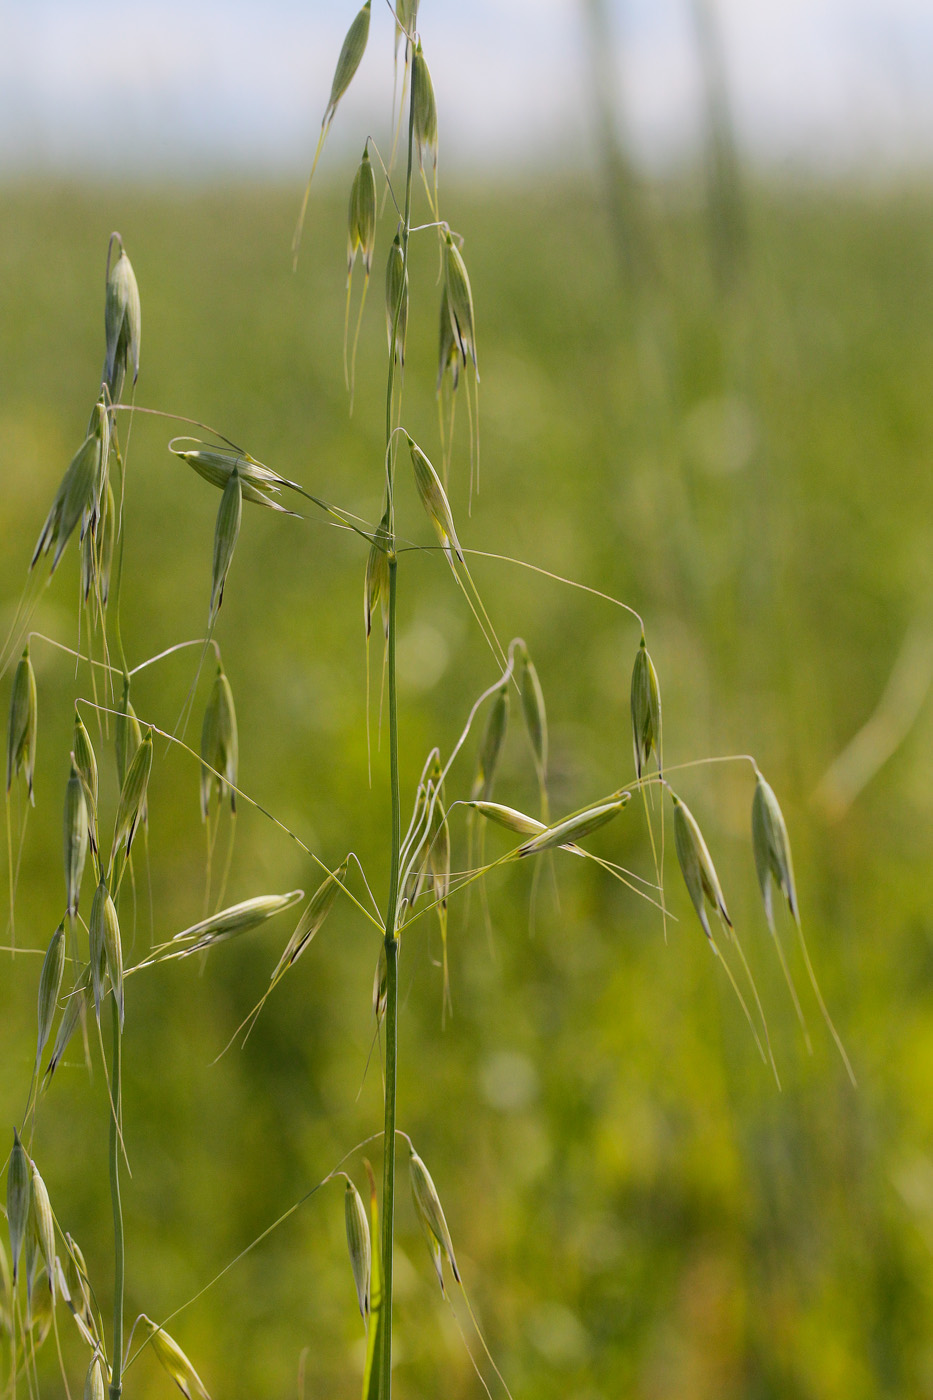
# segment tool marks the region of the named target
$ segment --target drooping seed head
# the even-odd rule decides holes
[[[47,1189],[33,1161],[31,1167],[31,1208],[36,1237],[41,1255],[46,1268],[50,1288],[54,1298],[55,1286],[55,1262],[54,1221]]]
[[[167,1373],[188,1400],[193,1400],[196,1395],[202,1400],[210,1400],[210,1396],[192,1364],[175,1340],[147,1316],[143,1313],[139,1319],[148,1334],[148,1339],[154,1353]]]
[[[232,691],[223,667],[219,664],[206,709],[202,726],[201,743],[200,805],[203,820],[207,819],[212,792],[217,792],[218,803],[222,803],[228,793],[232,812],[236,811],[236,786],[238,771],[238,731]]]
[[[472,293],[468,273],[461,253],[449,232],[445,235],[444,255],[445,283],[452,331],[464,365],[468,359],[472,360],[475,371],[477,366]]]
[[[448,499],[437,473],[427,457],[409,436],[408,442],[415,478],[415,482],[422,504],[432,523],[439,540],[444,549],[453,568],[452,551],[458,559],[463,564],[464,558],[457,536]]]
[[[497,768],[507,731],[510,706],[509,678],[507,674],[492,698],[482,739],[478,750],[477,763],[472,790],[472,797],[481,797],[483,801],[490,801]]]
[[[730,930],[732,925],[725,903],[718,877],[706,844],[696,820],[683,802],[673,792],[675,844],[678,860],[685,883],[707,938],[712,942],[712,935],[704,903],[704,898],[719,915]]]
[[[524,844],[516,854],[520,857],[537,854],[569,844],[576,843],[610,821],[622,811],[630,799],[630,792],[619,792],[612,800],[586,809],[571,817],[547,827]]]
[[[774,933],[774,920],[771,883],[772,878],[786,900],[790,912],[796,923],[800,923],[790,846],[784,818],[772,788],[756,770],[757,778],[752,810],[752,826],[753,848],[757,874],[769,927]]]
[[[346,881],[348,864],[346,859],[337,870],[328,875],[316,890],[300,919],[271,977],[272,982],[287,968],[293,965],[304,952],[325,921]]]
[[[425,150],[432,156],[435,167],[437,163],[437,108],[432,80],[424,57],[420,40],[415,45],[412,66],[412,85],[413,135],[417,146],[420,164],[423,171]]]
[[[388,506],[378,527],[368,555],[364,583],[364,621],[367,640],[371,633],[373,616],[377,603],[381,602],[384,634],[388,641],[388,624],[389,567],[388,552],[389,547]]]
[[[371,0],[367,0],[353,20],[343,43],[335,71],[328,105],[322,125],[332,119],[338,103],[348,88],[358,68],[364,54],[369,34],[371,7]]]
[[[38,1025],[36,1063],[37,1070],[48,1039],[56,1011],[63,977],[65,961],[65,931],[63,921],[53,935],[44,958],[39,981],[37,1017]]]
[[[222,602],[224,586],[239,534],[242,511],[242,492],[238,468],[234,468],[225,487],[218,511],[214,542],[209,625],[213,625]]]
[[[123,781],[115,823],[113,843],[113,859],[121,847],[128,858],[136,829],[147,809],[147,794],[153,755],[152,732],[150,727],[136,749]]]
[[[661,707],[657,675],[642,635],[633,669],[631,683],[631,717],[636,774],[640,779],[653,749],[656,755],[659,774],[662,770]]]
[[[370,1310],[371,1245],[369,1226],[366,1212],[361,1196],[348,1176],[344,1200],[347,1242],[360,1312],[365,1322]]]
[[[89,833],[89,823],[84,784],[73,761],[66,789],[63,826],[63,845],[67,906],[68,914],[77,914],[82,879],[88,849]]]
[[[545,704],[539,676],[526,649],[523,644],[520,651],[519,682],[522,711],[534,755],[537,769],[542,781],[546,773],[548,757],[548,734]]]
[[[7,753],[7,792],[11,787],[13,779],[21,770],[25,773],[30,801],[34,804],[33,782],[36,752],[37,720],[37,689],[35,675],[27,646],[16,668],[11,691]]]
[[[412,1195],[416,1213],[427,1243],[438,1277],[442,1293],[446,1292],[441,1258],[446,1255],[456,1282],[461,1281],[447,1224],[437,1191],[430,1175],[422,1160],[412,1148],[409,1166]]]
[[[400,236],[397,232],[390,249],[386,270],[386,308],[388,343],[391,350],[395,331],[395,356],[399,365],[404,366],[409,300],[409,283],[402,250]]]
[[[105,312],[106,352],[102,379],[114,404],[120,401],[125,375],[131,366],[134,386],[138,377],[141,322],[140,300],[136,278],[119,234],[114,234],[111,241],[119,249],[117,258],[110,262],[106,285]]]
[[[19,1259],[29,1223],[31,1187],[31,1175],[29,1159],[14,1127],[14,1142],[8,1166],[7,1193],[7,1213],[14,1286],[17,1280]]]
[[[172,944],[186,942],[192,945],[179,952],[178,956],[186,956],[250,931],[296,903],[303,897],[304,891],[299,889],[279,896],[258,896],[229,907],[192,926],[172,938]]]

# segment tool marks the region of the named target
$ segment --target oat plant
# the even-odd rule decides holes
[[[634,764],[570,811],[551,810],[546,684],[524,639],[502,640],[470,571],[478,557],[451,505],[453,475],[468,472],[470,496],[478,487],[478,324],[465,237],[445,221],[439,179],[437,109],[414,4],[397,0],[394,10],[396,71],[401,46],[400,164],[367,134],[349,192],[344,360],[351,399],[365,288],[348,357],[351,283],[358,258],[366,281],[383,260],[387,344],[382,455],[371,467],[384,492],[379,521],[361,521],[209,426],[132,401],[141,362],[141,311],[136,276],[118,233],[110,239],[105,274],[104,363],[87,426],[40,530],[27,583],[1,657],[10,685],[6,791],[11,960],[14,901],[26,810],[32,805],[41,702],[31,658],[38,648],[62,647],[31,628],[35,608],[69,546],[80,551],[79,625],[69,658],[89,683],[77,696],[62,804],[63,911],[38,970],[35,1065],[6,1163],[7,1247],[0,1246],[0,1322],[9,1357],[4,1394],[39,1394],[39,1348],[69,1314],[84,1349],[84,1372],[69,1379],[87,1396],[120,1400],[127,1368],[146,1347],[185,1396],[208,1397],[208,1387],[174,1335],[145,1312],[125,1323],[122,1072],[125,1024],[134,1017],[134,983],[149,967],[213,955],[221,946],[293,911],[275,964],[233,1041],[244,1041],[281,983],[313,945],[337,900],[345,900],[372,934],[374,1028],[384,1080],[384,1117],[308,1195],[341,1182],[352,1288],[367,1336],[362,1400],[391,1400],[393,1367],[395,1244],[399,1153],[407,1152],[408,1190],[442,1297],[461,1299],[470,1325],[463,1339],[485,1393],[511,1393],[477,1325],[441,1199],[455,1184],[438,1187],[406,1127],[408,1107],[399,1103],[400,958],[408,930],[420,919],[436,919],[442,947],[441,1019],[452,1003],[447,951],[456,907],[475,923],[489,917],[484,878],[494,869],[527,863],[558,878],[563,859],[587,860],[657,909],[659,928],[673,915],[664,877],[670,831],[687,898],[748,1023],[754,1044],[778,1079],[763,1006],[700,822],[672,785],[710,761],[743,763],[752,769],[751,846],[768,928],[797,1014],[807,1033],[776,907],[783,900],[822,1014],[851,1076],[851,1067],[819,990],[806,946],[786,824],[774,792],[748,755],[669,766],[664,755],[661,681],[637,610],[590,588],[594,602],[619,609],[632,623],[631,682],[627,708]],[[302,848],[315,887],[225,902],[237,808],[259,803],[240,786],[236,698],[221,651],[224,593],[244,585],[236,570],[237,545],[254,506],[274,512],[289,529],[314,511],[358,537],[365,654],[375,642],[384,709],[391,808],[381,906],[371,893],[381,881],[350,852],[316,853],[268,811],[263,814]],[[202,605],[204,635],[131,665],[120,628],[130,423],[144,413],[166,422],[169,453],[190,472],[185,489],[214,490],[219,496],[213,541],[204,541],[212,578]],[[489,671],[448,753],[428,742],[420,773],[401,772],[397,639],[406,563],[416,548],[450,576],[487,650]],[[79,1244],[67,1230],[68,1202],[51,1200],[33,1153],[36,1116],[50,1112],[59,1067],[70,1045],[103,1071],[107,1087],[110,1191],[113,1217],[113,1307],[106,1319]],[[190,765],[209,851],[205,906],[185,929],[165,935],[156,910],[150,947],[129,956],[125,930],[142,902],[152,774],[176,757]],[[419,441],[406,428],[405,371],[410,298],[436,301],[438,444]],[[135,713],[134,677],[181,653],[191,657],[191,687],[177,723]],[[370,0],[352,18],[335,70],[310,174],[368,45]],[[596,831],[646,820],[653,860],[649,872],[634,872],[589,845]],[[500,757],[509,732],[521,729],[537,810],[524,812],[503,789]],[[433,241],[439,252],[440,285],[415,288],[408,263],[415,237]],[[433,543],[416,544],[423,521],[404,518],[397,491],[401,474],[409,475]],[[460,447],[453,409],[462,383],[469,398],[469,451]],[[210,656],[199,744],[186,722]],[[230,824],[222,875],[212,882],[211,861],[222,819]],[[507,564],[579,589],[538,563],[512,559]],[[295,260],[309,209],[310,178],[294,235]],[[382,1158],[381,1193],[363,1149]]]

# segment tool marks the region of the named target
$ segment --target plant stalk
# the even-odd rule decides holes
[[[398,1031],[398,970],[399,950],[397,914],[400,873],[401,830],[396,663],[397,623],[397,562],[395,536],[392,408],[394,399],[397,331],[406,282],[412,194],[414,109],[413,86],[410,98],[405,206],[401,235],[403,273],[391,340],[387,386],[386,425],[390,545],[388,558],[389,586],[387,680],[389,704],[390,773],[392,821],[392,839],[390,883],[385,925],[386,981],[386,1037],[382,1246],[383,1272],[381,1394],[384,1400],[391,1400],[392,1378],[392,1326],[395,1186]]]
[[[113,1043],[111,1085],[112,1108],[110,1126],[110,1181],[114,1226],[114,1253],[113,1352],[111,1364],[110,1400],[120,1400],[122,1388],[124,1286],[124,1233],[119,1173],[119,1156],[120,1146],[119,1119],[121,1108],[122,1035],[119,1012],[115,995],[111,992],[111,1011],[113,1031]]]
[[[387,972],[385,1021],[386,1035],[384,1140],[383,1223],[383,1322],[382,1393],[386,1400],[391,1400],[393,1251],[394,1238],[395,1148],[397,1088],[399,940],[396,925],[400,864],[401,827],[398,751],[396,668],[396,640],[397,560],[393,552],[389,559],[389,610],[388,669],[391,786],[392,796],[392,864],[385,939],[386,967]]]

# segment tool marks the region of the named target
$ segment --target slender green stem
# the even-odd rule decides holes
[[[388,665],[391,786],[392,798],[392,863],[386,921],[385,944],[387,974],[385,1023],[386,1035],[383,1202],[383,1353],[381,1370],[384,1400],[391,1400],[393,1271],[395,1169],[396,1161],[395,1142],[397,1089],[397,1034],[399,941],[396,926],[400,865],[401,830],[398,755],[397,699],[395,658],[396,638],[397,562],[393,554],[389,562],[390,571]]]
[[[397,558],[395,547],[393,444],[393,412],[397,335],[407,273],[412,191],[414,108],[410,98],[405,209],[401,234],[403,273],[390,346],[386,409],[386,443],[390,540],[387,679],[389,706],[390,768],[392,835],[390,882],[385,924],[385,947],[387,968],[385,1028],[386,1034],[383,1207],[383,1295],[381,1389],[383,1400],[391,1400],[392,1376],[392,1327],[395,1183],[398,1028],[398,949],[397,912],[400,872],[401,831],[396,668],[397,614]]]
[[[124,1296],[124,1235],[119,1173],[120,1138],[118,1120],[121,1110],[122,1093],[121,1089],[122,1035],[116,997],[111,994],[111,1010],[113,1030],[113,1047],[111,1081],[112,1109],[110,1127],[110,1180],[114,1225],[114,1291],[113,1314],[114,1327],[111,1383],[109,1389],[110,1400],[120,1400],[122,1388],[123,1322]]]

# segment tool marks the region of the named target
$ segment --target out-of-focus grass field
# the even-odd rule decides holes
[[[464,546],[523,558],[628,601],[643,613],[663,692],[666,763],[751,751],[776,789],[788,818],[806,932],[823,989],[860,1081],[854,1092],[818,1012],[783,908],[780,920],[814,1044],[808,1057],[766,930],[750,848],[751,771],[742,764],[687,770],[675,782],[701,823],[762,994],[784,1087],[779,1094],[696,920],[667,846],[668,940],[655,908],[571,857],[554,860],[560,903],[545,877],[529,930],[530,871],[520,867],[489,880],[490,935],[477,897],[451,906],[452,1017],[442,1030],[439,935],[428,917],[404,934],[399,1115],[437,1181],[473,1306],[513,1395],[548,1400],[924,1397],[933,1393],[933,928],[930,910],[933,708],[927,700],[896,752],[840,815],[813,799],[823,774],[875,709],[909,634],[918,637],[912,682],[920,688],[933,633],[933,257],[931,193],[780,187],[750,193],[747,265],[730,294],[715,288],[703,215],[683,189],[658,188],[646,209],[651,268],[626,288],[598,198],[587,184],[449,190],[443,209],[465,240],[475,302],[481,378],[481,491],[468,518],[466,407],[461,393],[451,496]],[[10,617],[40,525],[88,420],[103,352],[103,268],[109,231],[120,228],[139,280],[144,311],[138,403],[206,420],[283,474],[375,523],[381,510],[385,358],[382,269],[391,231],[382,223],[350,419],[341,366],[345,192],[314,193],[298,276],[289,269],[296,191],[5,187],[0,200],[0,597]],[[270,1000],[247,1045],[214,1061],[261,992],[291,930],[290,915],[213,954],[130,979],[125,1026],[128,1313],[164,1318],[190,1299],[382,1121],[379,1057],[371,1052],[376,930],[344,905]],[[332,865],[358,851],[381,903],[387,880],[387,754],[375,742],[379,660],[373,649],[373,783],[367,781],[362,542],[313,518],[296,522],[248,506],[216,633],[239,710],[242,787]],[[169,1325],[216,1396],[295,1396],[303,1354],[307,1397],[358,1395],[363,1353],[337,1183],[325,1187]],[[548,700],[554,811],[569,810],[632,779],[628,694],[638,626],[612,605],[507,564],[477,558],[470,566],[501,639],[525,637]],[[137,414],[130,432],[123,629],[131,665],[205,628],[217,494],[165,451],[175,426]],[[406,807],[428,748],[450,749],[473,699],[498,673],[440,555],[405,553],[400,573],[401,756]],[[105,1084],[73,1055],[42,1102],[32,1149],[60,1222],[81,1244],[106,1311],[112,1271]],[[147,864],[138,845],[134,954],[201,917],[205,852],[195,760],[156,746]],[[70,743],[74,665],[38,640],[39,758],[15,918],[19,943],[44,950],[63,909],[61,814]],[[398,1210],[398,1396],[482,1393],[418,1233],[403,1174]],[[436,461],[436,244],[424,233],[415,245],[404,423]],[[20,1122],[33,1064],[38,956],[2,959],[0,1123]],[[229,899],[317,884],[316,870],[285,835],[241,802]],[[141,674],[132,696],[140,717],[172,729],[193,675],[195,650]],[[77,576],[73,545],[33,620],[38,631],[74,646]],[[591,847],[651,878],[644,814],[636,802]],[[496,795],[520,808],[534,803],[533,771],[517,705]],[[401,461],[400,530],[416,544],[433,540]],[[147,1354],[126,1375],[126,1395],[163,1396],[171,1385]],[[73,1392],[80,1393],[87,1357],[65,1312],[59,1324]],[[50,1337],[39,1362],[48,1395],[61,1393]],[[110,739],[97,737],[107,802],[115,797]],[[212,668],[206,666],[187,738],[196,746]],[[447,793],[468,796],[473,745]],[[462,823],[455,820],[454,866],[466,860]],[[121,917],[128,946],[135,918],[128,898]],[[479,1357],[457,1293],[453,1304]]]

